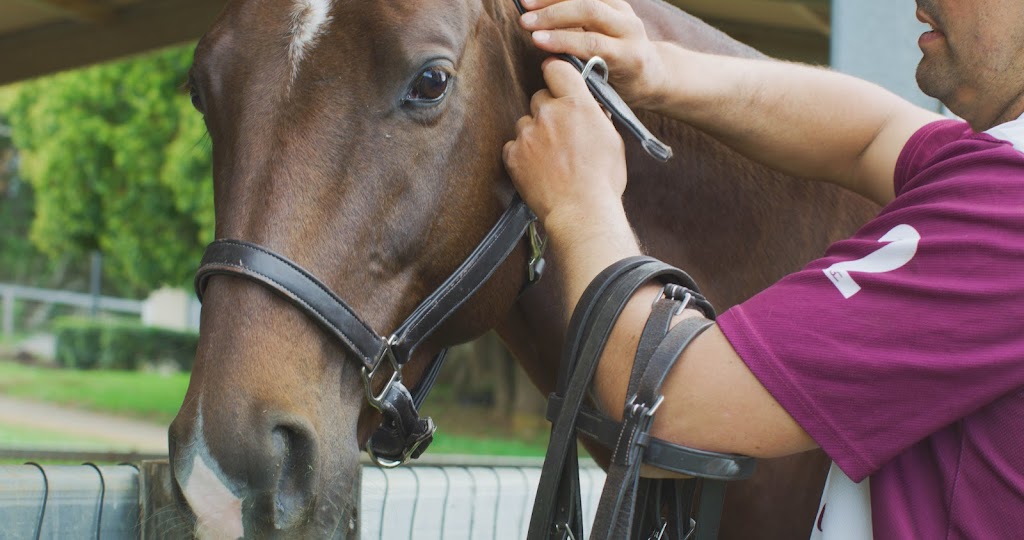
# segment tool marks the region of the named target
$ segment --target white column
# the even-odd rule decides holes
[[[833,69],[874,82],[920,106],[939,112],[941,106],[938,101],[923,94],[917,86],[915,77],[916,67],[922,55],[917,45],[918,37],[929,28],[915,19],[916,3],[912,0],[832,0],[832,15],[831,65]]]

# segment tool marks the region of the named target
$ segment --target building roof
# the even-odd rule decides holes
[[[205,31],[227,0],[7,0],[0,4],[0,84],[12,82],[196,39]],[[830,0],[668,0],[772,56],[825,64],[828,60]]]

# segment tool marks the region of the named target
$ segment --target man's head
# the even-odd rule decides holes
[[[942,101],[950,110],[968,121],[977,132],[1019,117],[1024,111],[1024,2],[1017,0],[917,0],[919,19],[933,27],[933,31],[923,35],[919,43],[924,55],[917,71],[917,81],[925,93]]]

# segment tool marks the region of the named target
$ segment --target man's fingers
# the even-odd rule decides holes
[[[584,97],[592,99],[588,88],[580,73],[572,65],[562,60],[554,59],[543,62],[543,76],[552,98],[573,97]]]
[[[545,30],[561,30],[573,28],[582,28],[587,31],[597,32],[613,37],[625,37],[635,33],[636,28],[631,19],[624,16],[622,12],[602,0],[570,0],[563,2],[555,3],[547,7],[533,11],[528,12],[521,17],[521,24],[528,30],[534,31]]]
[[[623,63],[620,52],[622,41],[607,36],[596,32],[580,32],[559,30],[533,32],[533,43],[540,49],[552,53],[566,53],[585,60],[600,55],[611,66]]]
[[[531,116],[535,118],[543,105],[555,99],[548,88],[544,88],[534,94],[530,102]]]
[[[533,118],[530,116],[524,116],[518,120],[515,126],[515,131],[517,139],[521,137],[526,128],[533,122]]]

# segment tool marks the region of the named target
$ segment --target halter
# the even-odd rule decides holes
[[[506,211],[468,258],[387,337],[378,334],[343,300],[312,274],[293,261],[262,246],[240,240],[224,239],[215,241],[207,247],[194,281],[196,293],[201,302],[210,277],[214,275],[227,275],[245,278],[263,285],[291,303],[341,343],[361,365],[361,374],[368,403],[382,413],[382,423],[366,447],[372,460],[382,467],[396,467],[422,454],[430,442],[436,428],[430,418],[421,419],[417,412],[436,379],[446,353],[443,349],[432,361],[414,397],[403,384],[402,369],[412,358],[416,349],[481,287],[507,258],[526,233],[532,250],[528,265],[528,284],[540,280],[544,265],[543,253],[544,243],[536,228],[536,218],[519,196],[515,195]],[[388,377],[381,390],[375,393],[376,380]]]

